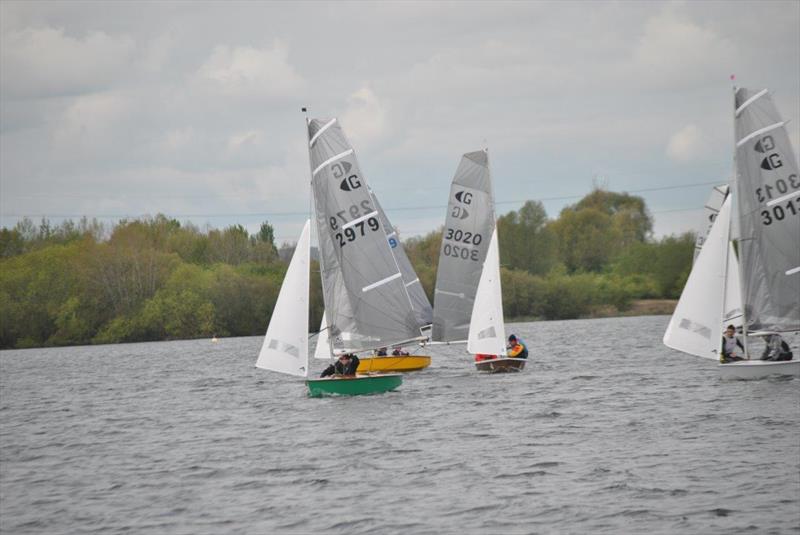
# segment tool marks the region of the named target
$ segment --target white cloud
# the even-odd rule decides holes
[[[736,43],[720,35],[709,25],[705,25],[688,19],[688,16],[680,12],[681,4],[667,4],[658,14],[645,21],[643,34],[633,51],[633,67],[637,82],[649,85],[661,85],[667,87],[678,87],[695,86],[706,81],[724,80],[737,64],[737,48]]]
[[[117,151],[121,149],[118,145],[118,140],[115,135],[118,131],[118,124],[130,116],[130,104],[123,95],[116,93],[97,93],[76,97],[62,114],[53,131],[54,148],[63,156],[73,159],[82,160],[87,153],[95,155],[94,157],[102,159],[102,154],[110,150]]]
[[[370,87],[364,86],[349,96],[347,108],[342,117],[342,122],[347,130],[347,134],[351,142],[360,149],[372,145],[385,134],[387,113],[384,105]]]
[[[271,48],[255,48],[247,46],[233,47],[226,45],[217,45],[211,55],[198,71],[199,76],[226,94],[237,95],[288,96],[305,87],[305,81],[288,62],[288,47],[281,41],[276,39]]]
[[[252,148],[256,148],[262,144],[265,138],[263,132],[259,130],[247,130],[249,131],[240,132],[233,135],[228,139],[227,147],[229,154],[235,155],[237,152]]]
[[[689,124],[671,136],[667,146],[666,152],[669,157],[678,162],[685,163],[697,160],[704,154],[707,144],[703,132],[695,124]]]
[[[51,27],[29,28],[4,33],[0,50],[0,63],[2,67],[2,91],[8,95],[15,97],[34,97],[72,94],[88,92],[111,85],[127,68],[136,46],[132,38],[125,36],[113,36],[101,31],[92,31],[79,38],[67,35],[64,29]]]

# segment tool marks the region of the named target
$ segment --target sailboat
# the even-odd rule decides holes
[[[259,368],[302,377],[308,377],[309,280],[310,276],[310,220],[306,220],[281,288],[256,364]],[[398,374],[387,374],[378,376],[362,376],[338,378],[307,379],[306,383],[311,397],[336,394],[349,395],[380,393],[395,389],[402,383],[402,377]]]
[[[307,119],[313,208],[319,245],[321,275],[325,308],[322,333],[331,357],[344,353],[356,353],[425,339],[419,325],[421,314],[415,313],[409,290],[390,244],[374,198],[366,183],[354,154],[336,118],[328,120]],[[308,330],[310,259],[310,219],[304,227],[281,289],[256,366],[275,371],[308,377]],[[305,380],[311,396],[331,394],[353,395],[383,392],[397,388],[403,381],[398,372]],[[318,341],[316,353],[323,351],[324,345]]]
[[[396,229],[393,227],[374,193],[369,189],[376,210],[385,232],[387,241],[401,273],[401,278],[407,290],[422,338],[426,338],[432,321],[432,308],[419,279],[416,275],[403,247]],[[358,369],[362,373],[391,371],[402,372],[417,371],[429,367],[432,357],[425,355],[392,355],[378,356],[371,356],[361,357]],[[327,314],[323,313],[315,355],[317,359],[329,359],[332,351],[329,346]]]
[[[391,348],[414,344],[427,339],[424,329],[430,325],[432,310],[395,231],[367,183],[349,143],[336,118],[328,120],[309,120],[308,127],[313,196],[320,253],[320,265],[325,311],[315,355],[328,357],[343,353],[361,353],[359,372],[407,371],[427,367],[430,362],[430,356],[372,357],[379,348]]]
[[[467,350],[473,354],[505,355],[505,337],[499,264],[499,254],[492,185],[487,150],[464,153],[452,181],[438,265],[434,300],[432,336],[434,343],[467,343]],[[524,366],[525,360],[503,358],[476,362],[476,367],[482,371],[520,371]]]
[[[698,255],[664,337],[664,345],[690,354],[719,360],[723,325],[741,320],[746,360],[718,365],[722,378],[758,378],[774,374],[800,376],[800,361],[766,361],[753,359],[753,340],[762,336],[800,331],[800,184],[796,162],[787,133],[767,90],[754,93],[739,87],[734,94],[734,116],[736,140],[734,189],[727,194],[705,242]],[[732,244],[733,238],[737,241],[738,255]]]

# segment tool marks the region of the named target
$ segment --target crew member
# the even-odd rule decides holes
[[[734,325],[728,325],[722,339],[722,343],[720,359],[720,363],[726,363],[744,360],[744,357],[740,356],[739,349],[744,350],[742,343],[735,335],[736,331]]]
[[[508,351],[508,357],[528,359],[528,350],[524,342],[513,334],[508,337],[508,343],[507,347]]]
[[[359,359],[355,354],[349,353],[345,353],[340,355],[337,361],[329,366],[321,373],[320,377],[337,376],[355,376],[359,365]]]

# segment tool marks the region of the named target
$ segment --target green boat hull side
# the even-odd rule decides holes
[[[311,379],[306,381],[309,391],[309,397],[320,397],[330,395],[339,395],[346,396],[363,395],[383,393],[396,389],[402,384],[403,378],[401,374],[382,374],[384,375],[365,376],[361,376],[353,378],[319,379]]]

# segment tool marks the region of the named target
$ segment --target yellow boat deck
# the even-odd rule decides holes
[[[360,357],[360,363],[357,371],[360,373],[379,372],[402,372],[417,371],[430,366],[431,356],[405,355],[403,356],[388,356]]]

